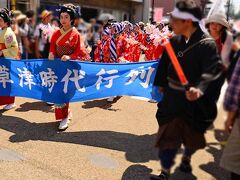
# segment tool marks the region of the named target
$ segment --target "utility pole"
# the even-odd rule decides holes
[[[231,4],[231,0],[228,0],[227,3],[227,20],[229,20],[230,10]]]
[[[154,10],[155,4],[155,0],[152,0],[152,6],[151,19],[151,24],[154,20]]]

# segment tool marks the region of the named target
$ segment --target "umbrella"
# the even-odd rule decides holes
[[[104,14],[99,15],[98,20],[101,21],[115,20],[116,19],[112,14],[106,13],[102,13]]]

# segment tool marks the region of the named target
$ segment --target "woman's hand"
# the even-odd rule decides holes
[[[35,54],[38,59],[41,58],[42,58],[42,57],[41,53],[37,51]]]
[[[70,56],[66,55],[63,55],[61,59],[62,61],[66,61],[70,60]]]
[[[3,54],[2,50],[1,52],[0,50],[0,56],[4,55]]]
[[[50,52],[48,58],[49,60],[53,61],[54,60],[54,56],[52,52]]]

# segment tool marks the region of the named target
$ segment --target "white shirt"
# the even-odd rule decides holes
[[[42,23],[41,23],[39,24],[38,24],[34,32],[34,37],[39,37],[39,50],[42,51],[44,50],[44,48],[48,41],[50,37],[49,36],[51,32],[52,34],[53,29],[50,23],[49,23],[46,25]],[[40,38],[40,35],[40,29],[42,33]]]

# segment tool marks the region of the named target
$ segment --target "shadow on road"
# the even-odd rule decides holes
[[[34,110],[46,112],[54,112],[54,108],[52,106],[48,106],[45,102],[39,101],[35,102],[25,102],[25,103],[20,105],[15,111],[20,112],[26,112],[32,110]]]
[[[10,132],[15,133],[9,139],[10,142],[23,142],[31,140],[51,141],[56,142],[70,143],[103,148],[115,150],[125,152],[126,159],[131,162],[138,163],[147,162],[150,160],[158,160],[156,149],[154,147],[155,140],[156,134],[149,135],[149,134],[137,136],[137,135],[127,133],[108,131],[94,131],[72,132],[62,132],[60,133],[56,131],[58,123],[57,122],[43,123],[31,123],[23,119],[17,117],[9,116],[5,116],[0,114],[0,128]]]
[[[10,132],[15,133],[9,139],[10,142],[25,142],[30,140],[41,141],[48,141],[64,143],[70,143],[103,148],[115,150],[125,152],[125,156],[127,160],[133,163],[144,163],[153,160],[159,161],[157,154],[157,150],[154,146],[156,134],[136,135],[128,133],[108,131],[93,131],[71,132],[62,132],[60,133],[56,131],[58,124],[57,122],[43,123],[31,123],[21,118],[10,116],[2,115],[2,110],[0,113],[0,128]],[[206,150],[206,151],[214,156],[214,160],[206,164],[200,165],[200,168],[210,174],[218,180],[225,179],[223,180],[229,179],[229,174],[225,171],[219,167],[219,161],[221,156],[222,150],[221,143],[209,143]],[[144,179],[148,179],[150,174],[152,170],[142,165],[137,164],[131,166],[127,168],[122,177],[122,180],[133,179],[139,180]],[[190,180],[194,180],[197,178],[193,175],[189,175],[183,174],[176,169],[172,176],[173,180],[181,178],[182,179]],[[215,135],[217,139],[224,136],[220,130],[215,130]],[[220,148],[215,147],[220,145]]]
[[[85,109],[96,108],[96,107],[99,108],[112,111],[117,111],[120,109],[114,109],[113,110],[112,105],[118,101],[121,97],[116,97],[113,102],[107,102],[107,99],[103,99],[90,101],[84,102],[84,105],[81,107]]]
[[[177,170],[176,168],[174,172],[171,176],[171,180],[197,180],[197,177],[193,174],[185,173],[181,172],[177,167]]]
[[[143,165],[137,164],[136,165],[132,165],[127,168],[123,174],[122,178],[120,179],[123,180],[148,180],[151,172],[152,172],[152,169],[149,168]]]
[[[228,136],[226,132],[222,130],[218,129],[215,129],[214,132],[215,137],[218,142],[216,143],[208,143],[207,146],[206,151],[212,155],[214,159],[213,161],[209,162],[206,164],[200,165],[200,168],[210,174],[218,180],[223,180],[230,179],[230,176],[228,172],[219,166],[221,157],[225,142],[227,141]]]

